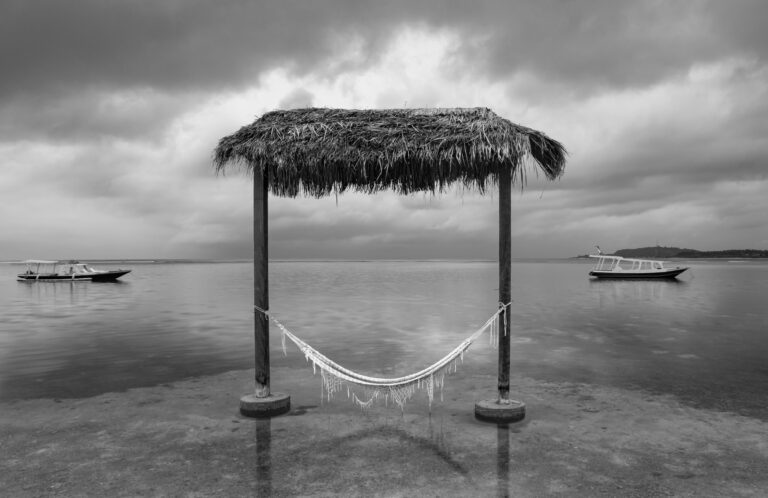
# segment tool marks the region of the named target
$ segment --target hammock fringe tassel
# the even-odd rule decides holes
[[[363,410],[372,406],[376,400],[384,399],[385,406],[394,402],[402,411],[406,402],[411,399],[417,390],[426,391],[430,410],[435,395],[435,391],[439,389],[441,399],[446,374],[456,373],[459,362],[463,363],[464,352],[485,332],[489,331],[489,341],[492,347],[498,348],[499,331],[506,331],[505,323],[507,310],[512,303],[499,303],[499,308],[483,325],[437,362],[418,372],[403,377],[391,378],[370,377],[350,370],[334,362],[312,347],[289,330],[267,311],[257,307],[254,308],[270,319],[280,330],[283,353],[287,355],[286,346],[286,338],[290,339],[304,355],[307,361],[311,361],[314,374],[320,369],[322,381],[321,390],[321,400],[330,401],[334,394],[346,387],[348,397]],[[350,389],[350,385],[361,389],[364,393],[363,399]]]

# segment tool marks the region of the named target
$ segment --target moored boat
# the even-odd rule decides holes
[[[17,275],[17,279],[21,281],[86,281],[103,282],[114,281],[130,272],[132,270],[98,270],[86,264],[75,261],[28,260],[21,263],[26,264],[26,271]]]
[[[597,258],[598,260],[596,264],[589,273],[590,276],[598,278],[625,279],[674,279],[689,268],[678,266],[674,267],[666,266],[663,261],[642,259],[638,258],[625,258],[620,256],[608,255],[603,254],[598,246],[598,255],[589,255],[590,258]]]

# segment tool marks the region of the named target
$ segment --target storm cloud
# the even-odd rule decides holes
[[[0,24],[0,192],[6,201],[0,209],[0,258],[51,257],[248,257],[250,244],[250,179],[234,174],[216,178],[209,162],[218,139],[273,108],[485,106],[516,122],[542,130],[566,144],[571,156],[564,178],[551,185],[532,177],[526,191],[513,200],[514,256],[565,256],[586,252],[595,242],[614,249],[627,245],[671,244],[708,249],[768,246],[765,196],[768,149],[768,37],[761,23],[768,17],[768,4],[760,1],[613,2],[608,0],[516,2],[493,0],[471,2],[291,1],[274,2],[134,1],[5,1]],[[275,199],[271,206],[274,257],[439,257],[494,258],[495,204],[468,191],[434,198],[342,196],[339,200]],[[94,241],[82,220],[108,236]],[[54,244],[29,227],[44,229],[57,238]]]

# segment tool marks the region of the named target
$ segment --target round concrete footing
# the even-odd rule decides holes
[[[507,403],[499,403],[498,399],[478,401],[475,405],[475,417],[480,420],[489,422],[502,423],[508,423],[520,421],[525,418],[525,405],[522,401],[511,400]]]
[[[273,392],[267,397],[258,397],[253,394],[244,395],[240,399],[240,412],[243,416],[258,418],[267,418],[287,413],[290,409],[290,396],[286,394]]]

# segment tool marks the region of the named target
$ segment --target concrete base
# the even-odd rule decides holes
[[[267,418],[287,413],[290,409],[290,396],[286,394],[273,392],[267,397],[257,397],[253,394],[244,395],[240,399],[240,412],[243,416],[258,418]]]
[[[475,404],[475,417],[479,420],[497,423],[508,423],[520,421],[525,418],[525,405],[522,401],[511,400],[507,403],[499,403],[498,399],[484,400],[480,401]]]

